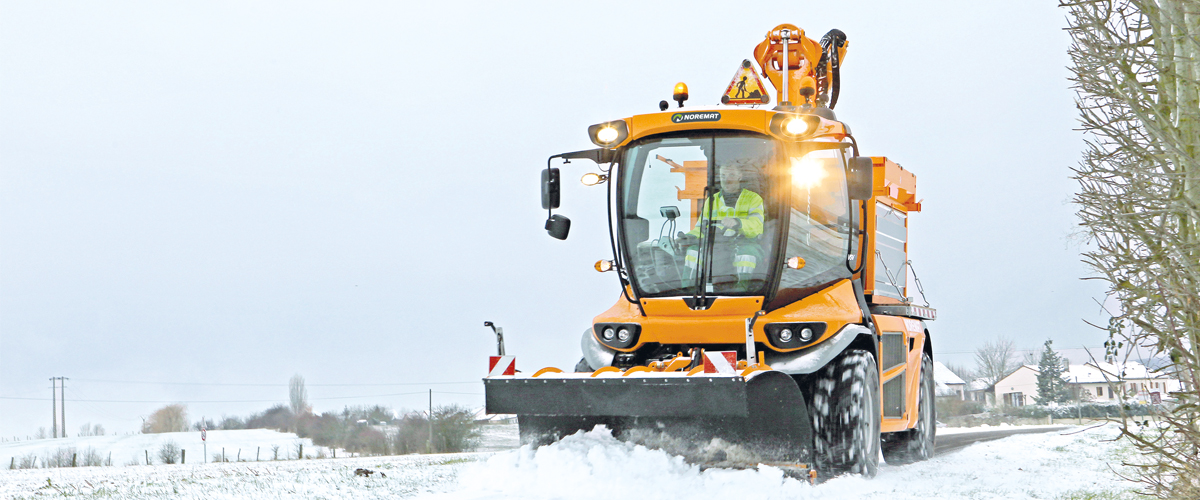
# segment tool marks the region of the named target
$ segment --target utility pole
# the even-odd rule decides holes
[[[65,381],[70,379],[63,377],[59,377],[60,381],[60,393],[61,421],[62,437],[67,437],[67,428],[65,422]]]
[[[52,385],[52,438],[58,438],[57,424],[58,420],[57,399],[57,386],[56,377],[50,378]]]
[[[430,453],[433,453],[433,391],[431,387],[430,394]]]

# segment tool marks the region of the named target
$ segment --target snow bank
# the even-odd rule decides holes
[[[490,453],[239,463],[0,470],[0,498],[36,498],[48,495],[134,499],[185,498],[311,498],[534,499],[611,499],[615,497],[794,499],[1049,499],[1065,497],[1126,497],[1134,485],[1121,481],[1112,471],[1124,472],[1119,463],[1134,456],[1127,444],[1111,440],[1118,434],[1116,428],[1098,428],[1071,435],[1058,432],[1019,435],[977,444],[932,460],[903,467],[882,465],[877,478],[841,477],[816,486],[784,477],[780,470],[764,467],[760,470],[700,470],[674,455],[615,440],[604,427],[570,436],[553,445]],[[359,466],[388,474],[361,478],[353,473]]]
[[[888,500],[946,498],[998,499],[1049,498],[1087,492],[1119,492],[1131,488],[1110,471],[1109,464],[1120,471],[1120,461],[1129,451],[1121,444],[1106,441],[1116,436],[1116,429],[1095,429],[1071,436],[1057,433],[1019,435],[975,445],[933,460],[902,467],[881,465],[878,477],[868,480],[854,475],[837,478],[816,486],[785,477],[780,470],[764,466],[759,470],[704,470],[685,463],[681,458],[616,440],[601,426],[590,432],[578,433],[550,446],[534,449],[527,447],[493,456],[483,463],[466,465],[459,473],[457,488],[430,496],[439,499],[580,499],[611,500],[614,496],[660,494],[668,498],[845,499],[855,498]]]

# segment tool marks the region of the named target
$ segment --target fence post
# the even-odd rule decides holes
[[[10,462],[10,470],[14,470],[15,468],[15,455]]]
[[[145,457],[146,465],[150,465],[150,460],[148,456],[148,450],[144,450],[145,454]]]
[[[186,463],[186,449],[182,449],[184,450],[181,450],[181,465]]]
[[[227,460],[224,447],[222,447],[222,451],[221,456],[222,457],[221,461],[223,462],[227,462]]]
[[[73,453],[72,456],[72,460],[71,465],[72,467],[76,467],[77,465],[77,453]]]
[[[236,461],[240,462],[240,448],[239,448],[237,456]]]
[[[257,447],[256,450],[256,462],[259,461],[259,456],[261,449],[261,447]]]
[[[302,442],[299,446],[299,453],[298,460],[302,460],[304,457],[303,450],[303,446]]]

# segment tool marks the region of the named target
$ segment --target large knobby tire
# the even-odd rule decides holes
[[[881,410],[879,372],[875,358],[867,351],[852,348],[813,375],[810,411],[813,426],[814,458],[816,470],[823,477],[832,477],[847,473],[857,473],[869,478],[876,474],[879,462]]]
[[[933,372],[933,361],[926,352],[922,357],[916,427],[909,430],[885,435],[881,445],[886,462],[893,465],[903,465],[932,458],[935,449],[936,415],[934,396],[935,386]]]

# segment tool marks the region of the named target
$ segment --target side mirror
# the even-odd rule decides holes
[[[547,168],[542,171],[541,182],[541,192],[542,208],[547,210],[558,208],[560,203],[560,170],[557,168]]]
[[[856,200],[867,200],[872,197],[874,188],[874,174],[873,162],[870,157],[854,157],[850,159],[847,171],[847,179],[849,198]]]
[[[545,224],[545,228],[551,237],[561,240],[565,240],[568,236],[570,228],[570,219],[564,216],[555,214],[549,217]]]

